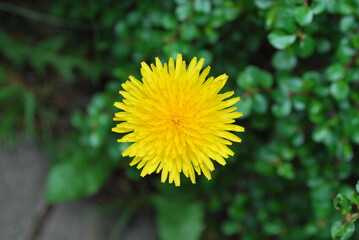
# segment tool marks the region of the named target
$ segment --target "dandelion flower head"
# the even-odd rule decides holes
[[[211,180],[211,171],[215,170],[214,160],[222,165],[226,164],[225,159],[235,154],[228,146],[235,142],[241,142],[240,138],[230,132],[243,132],[244,128],[234,124],[235,120],[243,115],[233,105],[241,99],[239,97],[229,98],[234,95],[234,91],[219,93],[229,77],[225,74],[215,77],[207,77],[210,71],[209,65],[202,71],[204,61],[203,57],[198,61],[196,57],[192,59],[187,67],[186,62],[182,60],[182,55],[178,54],[176,60],[170,58],[168,63],[163,63],[156,57],[155,63],[148,66],[145,62],[141,62],[141,81],[130,75],[129,80],[121,85],[123,89],[119,92],[123,97],[123,102],[115,102],[115,106],[122,111],[115,113],[114,121],[121,121],[112,129],[114,132],[127,134],[117,141],[133,143],[122,152],[123,156],[134,157],[130,164],[132,166],[137,164],[137,168],[141,169],[141,176],[143,177],[154,172],[161,173],[161,182],[168,180],[178,186],[180,185],[180,177],[181,173],[190,178],[192,183],[196,183],[196,173],[199,175],[203,174],[207,179]]]

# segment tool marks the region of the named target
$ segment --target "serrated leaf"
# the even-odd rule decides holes
[[[159,234],[160,234],[162,240],[198,240],[204,228],[204,208],[202,202],[184,202],[173,199],[168,199],[162,196],[154,197],[154,202],[158,218],[157,218]]]
[[[109,177],[109,170],[105,164],[90,164],[80,160],[79,161],[76,157],[69,159],[65,162],[61,162],[56,164],[51,167],[46,187],[46,200],[50,203],[72,200],[76,199],[96,193]]]

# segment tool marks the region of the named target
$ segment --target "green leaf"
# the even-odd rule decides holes
[[[339,82],[333,82],[330,87],[330,92],[333,97],[337,100],[340,101],[346,99],[347,99],[348,96],[350,91],[348,83],[341,81]]]
[[[339,159],[339,160],[344,161],[351,161],[353,157],[353,150],[351,144],[346,142],[341,142],[337,144],[336,154]]]
[[[351,43],[351,45],[352,45],[354,49],[359,49],[359,34],[353,34],[350,39]]]
[[[279,220],[276,219],[272,221],[268,221],[264,224],[263,231],[268,235],[280,235],[282,231],[283,233],[284,228],[283,223]]]
[[[359,195],[356,191],[352,191],[348,196],[348,197],[352,203],[353,203],[358,206],[359,206]]]
[[[166,13],[162,15],[162,18],[161,23],[163,27],[167,30],[172,30],[176,28],[178,24],[175,16],[171,14],[167,13]],[[120,32],[123,35],[124,30],[120,29],[118,30],[122,30],[118,32]],[[118,24],[124,24],[121,20]],[[116,28],[117,30],[117,26],[116,24]]]
[[[276,30],[272,32],[268,35],[269,42],[272,43],[270,44],[276,48],[281,50],[286,48],[295,42],[296,38],[296,35],[294,34],[288,34],[280,30]]]
[[[262,114],[266,112],[268,107],[268,103],[266,98],[261,94],[259,93],[255,93],[253,97],[253,107],[254,111],[260,114]]]
[[[299,43],[299,56],[305,58],[311,56],[313,52],[314,48],[314,42],[313,38],[309,35],[305,35],[304,39],[301,39]]]
[[[162,240],[198,240],[204,228],[204,208],[202,202],[182,202],[175,199],[168,199],[162,196],[154,197],[154,202],[158,218],[157,219],[159,231],[160,236]]]
[[[302,146],[305,140],[305,134],[301,133],[303,132],[298,132],[294,137],[292,140],[292,143],[295,147]]]
[[[223,223],[222,228],[222,232],[227,236],[231,236],[239,232],[239,231],[241,227],[239,222],[237,221],[227,221]]]
[[[309,105],[308,110],[309,118],[312,122],[316,123],[320,122],[324,119],[323,112],[324,107],[322,102],[318,100],[313,100]]]
[[[343,15],[347,15],[356,14],[357,12],[357,3],[358,2],[349,0],[346,0],[342,1],[338,1],[338,9],[337,9],[339,13]]]
[[[339,7],[338,5],[340,5],[338,0],[333,1],[331,0],[328,0],[324,1],[326,4],[327,12],[334,14],[332,13],[338,13]]]
[[[266,71],[262,70],[255,66],[247,66],[244,71],[237,76],[237,80],[236,80],[239,87],[245,90],[246,90],[257,87],[259,85],[264,88],[268,89],[272,86],[273,80],[272,75]]]
[[[103,164],[91,164],[80,161],[74,157],[65,162],[58,163],[52,166],[50,170],[49,176],[47,181],[46,192],[46,198],[49,203],[53,203],[63,201],[72,200],[76,199],[96,193],[109,177],[109,169]]]
[[[356,190],[359,195],[359,179],[356,185]]]
[[[329,52],[332,48],[333,47],[331,42],[329,40],[325,39],[319,39],[315,42],[317,42],[316,46],[319,53],[324,54]]]
[[[277,51],[273,57],[272,60],[272,66],[278,70],[289,71],[293,69],[296,65],[297,63],[297,59],[295,55],[288,51]]]
[[[227,212],[230,217],[237,220],[240,220],[245,218],[245,213],[244,208],[245,210],[245,205],[248,199],[247,196],[246,196],[242,194],[237,194],[233,196],[233,200],[230,206],[228,207]]]
[[[282,177],[289,180],[293,180],[295,178],[295,174],[294,169],[291,163],[289,162],[282,162],[277,168],[277,174]]]
[[[273,105],[272,106],[272,111],[275,116],[279,118],[286,117],[290,114],[291,110],[291,101],[288,99],[283,99],[282,101]]]
[[[262,70],[255,66],[248,66],[244,71],[237,76],[237,83],[239,87],[245,90],[246,90],[257,87],[258,84],[262,87],[267,89],[271,87],[273,83],[273,78],[271,74],[266,71]]]
[[[329,80],[333,81],[337,81],[343,79],[345,75],[345,67],[343,65],[339,64],[334,64],[330,66],[326,69],[326,76]]]
[[[37,102],[35,96],[29,92],[28,93],[24,93],[23,97],[24,105],[24,117],[25,131],[31,136],[33,136],[35,133],[35,120],[36,108]]]
[[[178,20],[183,21],[189,17],[192,11],[191,7],[191,3],[189,2],[183,2],[176,7],[175,12],[178,19]]]
[[[303,26],[307,25],[311,23],[313,18],[313,13],[309,7],[305,6],[300,6],[302,7],[297,7],[295,11],[295,18],[298,23],[302,26]]]
[[[353,68],[349,69],[346,76],[346,80],[350,83],[357,82],[359,82],[359,68]]]
[[[314,87],[315,86],[321,81],[321,76],[318,72],[312,71],[308,71],[304,73],[302,79],[303,77],[303,90],[307,91],[311,91]]]
[[[331,233],[332,237],[333,240],[348,240],[353,234],[355,230],[355,223],[343,224],[339,221],[338,221],[334,223],[331,229]]]
[[[323,97],[327,97],[329,94],[329,88],[328,86],[323,84],[323,82],[322,82],[313,89],[313,93],[318,96]]]
[[[301,91],[303,84],[303,80],[297,77],[279,77],[277,81],[278,81],[280,88],[285,94],[293,93],[297,93]]]
[[[313,0],[312,5],[311,5],[313,13],[315,14],[319,14],[323,12],[324,10],[325,12],[326,6],[326,2],[322,0]]]
[[[335,209],[340,210],[343,215],[345,215],[351,212],[352,208],[352,204],[351,202],[344,194],[340,193],[335,197],[333,201],[334,207]]]
[[[351,60],[352,58],[357,52],[353,43],[349,37],[343,37],[336,48],[336,58],[341,64],[345,71],[345,64]],[[350,36],[353,37],[353,36],[354,35]]]
[[[275,6],[273,6],[268,12],[267,10],[266,20],[265,24],[267,29],[268,27],[270,30],[273,26],[275,22],[277,16],[278,10],[279,9]]]
[[[316,142],[323,142],[327,139],[333,134],[327,126],[321,126],[317,128],[316,128],[312,134],[312,139]]]
[[[62,47],[63,47],[65,42],[65,38],[61,37],[53,37],[55,38],[50,38],[45,40],[38,44],[38,47],[44,50],[50,51],[52,52],[56,52],[60,51]]]
[[[184,23],[181,25],[180,32],[180,36],[182,40],[188,41],[192,40],[196,38],[200,35],[200,33],[196,25],[192,23]]]
[[[194,9],[197,13],[198,12],[207,14],[211,12],[211,1],[209,0],[195,0],[194,3]]]
[[[284,1],[280,3],[282,4],[275,4],[271,9],[275,8],[277,9],[277,13],[275,16],[275,24],[274,28],[277,29],[282,29],[278,31],[282,30],[291,34],[296,35],[298,28],[294,18],[294,12],[295,8],[293,8],[293,4],[286,4]]]
[[[350,15],[351,16],[343,16],[340,21],[339,25],[340,29],[343,33],[346,33],[351,31],[355,29],[357,25],[357,22],[354,16]]]
[[[4,67],[0,66],[0,84],[3,84],[5,81],[7,74],[7,72]]]
[[[255,0],[254,2],[257,7],[261,9],[267,9],[271,7],[273,5],[274,1],[275,0]]]
[[[307,107],[308,103],[308,97],[303,95],[296,95],[292,97],[293,106],[295,110],[300,111],[304,110]]]
[[[239,112],[243,113],[243,117],[241,118],[245,118],[249,116],[252,110],[253,106],[253,102],[252,98],[247,96],[243,96],[240,101],[239,101],[233,106],[237,107]]]
[[[240,88],[246,90],[256,87],[258,79],[255,77],[257,69],[258,68],[250,66],[246,68],[245,71],[238,75],[237,79],[237,83]]]
[[[333,210],[333,204],[331,195],[332,189],[332,185],[329,184],[325,181],[319,177],[319,178],[315,177],[318,178],[312,182],[311,185],[310,194],[312,205],[312,210],[314,214],[314,219],[320,220],[321,219],[327,218],[332,214]],[[314,162],[310,165],[312,166],[316,165],[315,164],[315,159]],[[319,169],[316,170],[320,171]]]
[[[262,88],[266,89],[270,89],[271,88],[273,83],[273,79],[272,75],[268,72],[263,70],[261,70],[258,77],[259,77],[259,84]]]

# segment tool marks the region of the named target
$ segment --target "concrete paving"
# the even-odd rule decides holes
[[[45,208],[45,203],[43,199],[44,191],[44,184],[46,176],[48,162],[45,156],[41,151],[38,146],[31,145],[22,141],[16,149],[11,149],[0,146],[0,235],[0,239],[5,240],[27,240],[31,234],[40,212]]]
[[[0,144],[0,240],[7,240],[108,240],[115,222],[118,217],[107,217],[99,212],[99,206],[89,200],[82,200],[48,206],[44,201],[44,189],[49,163],[49,158],[45,155],[40,146],[28,141],[21,141],[15,149],[10,149]],[[158,238],[155,228],[154,218],[149,216],[136,216],[131,222],[121,235],[119,239],[124,240],[157,240]]]

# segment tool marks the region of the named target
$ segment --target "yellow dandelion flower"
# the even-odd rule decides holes
[[[180,186],[180,172],[191,179],[192,183],[196,182],[195,175],[203,173],[207,179],[211,180],[211,171],[215,170],[213,160],[222,165],[226,164],[225,159],[235,154],[227,147],[234,142],[242,142],[239,137],[230,132],[243,132],[244,128],[234,124],[236,118],[242,117],[242,113],[234,111],[238,108],[232,106],[241,99],[237,97],[229,99],[235,92],[231,91],[222,94],[218,93],[226,83],[228,77],[225,73],[217,77],[207,77],[210,71],[210,66],[201,71],[204,61],[202,57],[198,62],[195,56],[186,68],[186,62],[182,60],[182,55],[178,54],[175,62],[171,57],[168,63],[163,63],[156,57],[156,63],[149,66],[144,62],[141,63],[142,82],[129,75],[129,80],[122,84],[123,91],[118,92],[123,96],[123,101],[113,104],[122,111],[115,113],[114,121],[122,121],[111,130],[118,133],[128,133],[117,142],[129,142],[133,143],[121,154],[125,156],[134,157],[129,166],[137,165],[138,170],[142,168],[141,175],[143,177],[154,172],[161,173],[161,182],[165,182],[168,178],[170,183],[174,182],[176,186]]]

